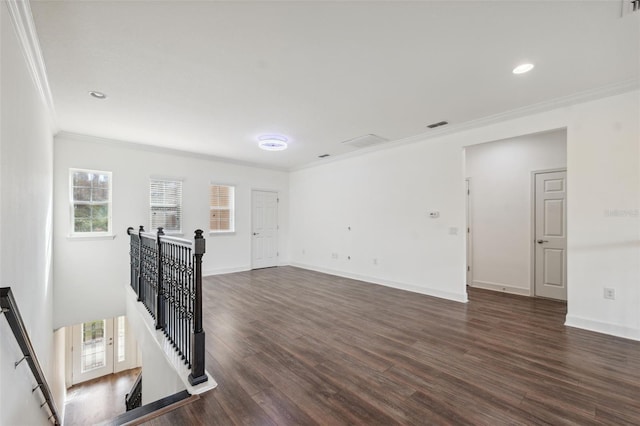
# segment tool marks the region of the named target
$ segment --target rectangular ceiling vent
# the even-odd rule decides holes
[[[628,15],[635,12],[640,12],[640,0],[622,0],[622,16]]]
[[[426,127],[431,129],[443,126],[448,124],[448,122],[446,121],[439,121],[441,122],[434,123],[426,126]]]
[[[373,134],[369,134],[362,136],[358,137],[348,140],[342,142],[342,144],[359,148],[366,148],[372,146],[377,145],[388,142],[389,140]]]

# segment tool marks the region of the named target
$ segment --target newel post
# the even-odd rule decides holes
[[[165,235],[163,231],[163,227],[157,227],[157,282],[156,317],[155,329],[164,329],[166,325],[165,321],[164,300],[163,271],[163,266],[161,237]]]
[[[205,251],[205,241],[202,230],[199,229],[195,231],[194,262],[195,288],[194,321],[192,345],[192,355],[193,359],[191,373],[188,378],[191,385],[196,385],[208,380],[205,371],[205,333],[203,329],[202,294],[202,258]]]
[[[137,291],[138,297],[137,301],[139,302],[143,301],[143,294],[142,275],[141,270],[142,272],[142,235],[141,235],[144,231],[144,226],[140,225],[138,233],[138,255],[137,286]]]

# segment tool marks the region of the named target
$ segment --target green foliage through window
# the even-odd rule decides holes
[[[98,171],[73,169],[70,171],[73,214],[72,223],[74,233],[109,233],[111,230],[110,215],[111,205],[111,173]]]

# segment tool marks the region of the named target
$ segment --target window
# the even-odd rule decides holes
[[[126,359],[126,332],[125,317],[120,315],[117,319],[117,362],[124,362]]]
[[[159,227],[163,227],[165,232],[181,233],[182,227],[181,219],[182,215],[182,181],[178,180],[150,179],[150,216],[151,230],[155,230]]]
[[[81,334],[82,338],[81,355],[81,373],[106,366],[106,345],[105,338],[106,320],[100,320],[98,321],[83,322]]]
[[[229,232],[235,232],[234,221],[234,187],[231,186],[212,184],[210,187],[210,232],[214,233]]]
[[[102,234],[106,235],[110,234],[112,229],[111,218],[111,187],[112,177],[111,172],[75,169],[70,169],[70,184],[72,235],[85,234]]]

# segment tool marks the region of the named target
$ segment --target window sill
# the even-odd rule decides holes
[[[111,234],[107,235],[69,235],[67,236],[67,240],[74,241],[91,241],[108,240],[112,240],[116,238],[116,234]]]
[[[236,232],[234,231],[210,231],[209,234],[209,236],[232,236],[236,234]]]

